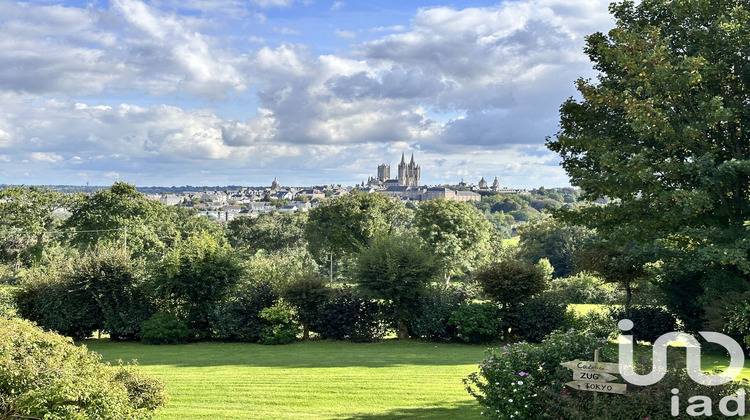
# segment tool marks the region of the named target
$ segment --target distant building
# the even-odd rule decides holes
[[[478,185],[479,189],[488,189],[488,184],[484,178],[482,177],[479,182]]]
[[[402,152],[402,158],[400,163],[398,166],[398,184],[402,186],[421,186],[421,167],[415,163],[413,152],[412,154],[410,163],[407,165],[405,161],[405,157]]]
[[[384,163],[380,165],[379,164],[377,174],[377,178],[380,182],[384,182],[390,179],[390,166]]]

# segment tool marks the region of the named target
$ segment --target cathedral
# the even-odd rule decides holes
[[[367,185],[372,187],[383,186],[387,187],[400,186],[417,187],[421,185],[421,166],[416,164],[412,153],[411,160],[407,165],[405,160],[405,156],[402,152],[402,159],[398,166],[398,179],[391,179],[390,165],[383,163],[377,167],[377,178],[369,177]]]
[[[402,152],[402,158],[400,163],[398,166],[398,186],[421,186],[421,166],[415,164],[413,153],[412,154],[410,163],[407,165],[405,161],[405,157]]]

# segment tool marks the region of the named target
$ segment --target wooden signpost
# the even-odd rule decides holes
[[[583,361],[577,360],[561,363],[562,366],[573,370],[573,381],[565,384],[567,386],[578,390],[600,392],[622,394],[626,393],[627,385],[622,383],[608,383],[618,378],[612,373],[619,374],[619,366],[615,363],[607,363],[599,362],[599,351],[595,349],[594,361]]]

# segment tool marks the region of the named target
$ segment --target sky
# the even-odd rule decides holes
[[[422,1],[236,0],[0,1],[0,184],[34,184],[109,185],[119,180],[143,186],[220,185],[268,186],[275,177],[284,186],[336,184],[353,185],[377,174],[378,164],[389,163],[394,177],[402,153],[422,166],[422,184],[477,183],[481,177],[512,188],[561,187],[570,185],[558,156],[545,148],[545,139],[558,131],[560,105],[569,97],[576,97],[575,79],[597,77],[583,49],[586,35],[614,27],[607,0]]]

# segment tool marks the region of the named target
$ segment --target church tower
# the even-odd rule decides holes
[[[405,161],[405,157],[402,152],[402,159],[398,166],[398,185],[403,186],[421,186],[421,166],[416,165],[413,154],[412,154],[410,163],[407,165]]]

